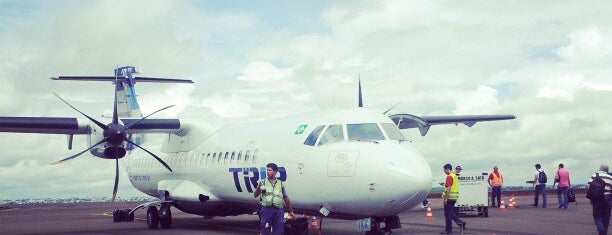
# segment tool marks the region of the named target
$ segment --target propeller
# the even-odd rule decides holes
[[[125,148],[123,147],[124,141],[141,149],[153,157],[172,173],[172,170],[169,165],[156,155],[132,141],[128,137],[127,131],[149,117],[159,112],[174,106],[174,105],[167,106],[156,111],[126,126],[120,123],[119,122],[117,106],[117,91],[120,85],[118,83],[115,79],[115,89],[114,104],[112,122],[106,125],[98,121],[82,112],[54,92],[53,94],[70,107],[87,118],[99,127],[103,129],[103,134],[104,138],[98,142],[92,145],[88,148],[76,154],[52,163],[51,165],[55,165],[75,158],[80,156],[84,153],[104,143],[105,143],[104,158],[111,159],[115,159],[116,163],[115,180],[112,199],[113,203],[117,193],[119,179],[119,159],[125,156],[126,152]]]

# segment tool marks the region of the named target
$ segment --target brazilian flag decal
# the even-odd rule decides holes
[[[294,134],[297,135],[303,134],[303,133],[307,127],[307,125],[300,125],[297,129]]]

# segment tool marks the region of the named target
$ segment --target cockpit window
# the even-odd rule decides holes
[[[366,123],[362,124],[347,124],[347,132],[349,140],[383,140],[385,139],[381,131],[376,123]]]
[[[383,128],[390,140],[405,140],[405,138],[396,125],[392,123],[383,123],[381,124]]]
[[[332,144],[333,143],[344,141],[344,137],[342,125],[338,124],[336,125],[330,125],[325,131],[321,137],[321,138],[318,145]]]
[[[314,146],[316,142],[316,141],[324,127],[324,126],[320,125],[322,126],[317,126],[310,134],[306,139],[304,143],[306,145]]]

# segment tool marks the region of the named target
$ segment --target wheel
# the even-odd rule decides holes
[[[134,213],[130,213],[131,209],[125,209],[124,212],[125,216],[124,214],[124,221],[129,222],[133,222],[134,220]]]
[[[484,217],[488,217],[488,208],[486,205],[484,208],[483,206],[483,211]]]
[[[159,222],[162,229],[167,229],[171,227],[172,221],[172,214],[170,208],[170,206],[166,207],[162,207],[161,211],[161,214],[159,218]]]
[[[147,225],[149,229],[157,229],[159,225],[159,217],[157,208],[154,206],[150,206],[147,210]]]
[[[385,227],[386,228],[381,228],[378,232],[379,235],[385,235],[392,234],[392,233],[391,229],[389,229]]]
[[[122,215],[122,212],[124,211],[118,210],[114,210],[113,213],[113,222],[122,222],[124,219]]]

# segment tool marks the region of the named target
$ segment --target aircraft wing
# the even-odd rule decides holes
[[[89,134],[90,132],[89,124],[84,121],[79,122],[78,118],[58,117],[0,117],[0,132],[32,133],[51,134],[66,134],[70,135],[79,134]]]
[[[27,133],[50,134],[64,134],[68,135],[91,134],[90,122],[84,119],[80,120],[76,118],[64,117],[0,117],[0,132]],[[139,133],[174,133],[180,130],[180,119],[147,119],[140,121],[137,119],[122,119],[126,126],[131,127],[127,131],[128,134]]]
[[[454,125],[462,124],[471,127],[478,122],[491,121],[508,120],[517,118],[513,115],[472,115],[450,116],[417,116],[409,114],[395,114],[389,116],[398,126],[398,128],[403,129],[414,128],[418,128],[422,136],[425,136],[432,125],[451,124],[456,124]]]

